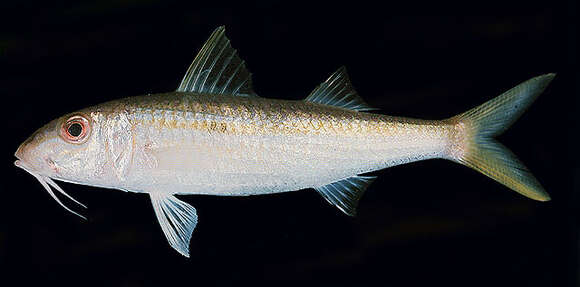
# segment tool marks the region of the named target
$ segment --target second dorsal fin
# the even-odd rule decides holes
[[[313,90],[305,100],[305,101],[334,106],[357,111],[365,111],[376,110],[364,102],[354,89],[349,80],[345,67],[343,65],[325,81]]]
[[[223,95],[256,96],[252,88],[251,74],[245,66],[245,62],[237,55],[237,51],[233,49],[228,38],[225,35],[225,26],[220,26],[215,30],[196,56],[186,73],[177,90],[179,92],[192,92]]]

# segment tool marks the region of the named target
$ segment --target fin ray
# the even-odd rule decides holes
[[[517,158],[513,153],[493,138],[503,132],[516,121],[527,108],[543,91],[556,74],[546,74],[526,81],[491,100],[466,112],[452,118],[448,120],[455,123],[459,130],[464,130],[458,142],[454,144],[458,149],[453,151],[451,159],[476,170],[519,193],[527,197],[541,201],[551,200],[549,195],[529,170]]]
[[[347,215],[352,216],[356,215],[356,209],[359,201],[367,187],[377,178],[374,176],[360,176],[356,175],[348,178],[315,188],[328,202],[338,208]]]
[[[212,94],[248,96],[256,96],[252,88],[251,74],[247,69],[243,60],[237,55],[237,51],[231,47],[230,41],[225,35],[225,27],[223,26],[217,28],[206,42],[191,64],[186,73],[177,90],[179,92],[192,92]]]
[[[479,136],[492,137],[499,135],[509,128],[525,111],[543,91],[555,76],[555,74],[546,74],[528,80],[503,93],[503,94],[453,118],[460,120],[467,120],[470,124],[479,129]]]
[[[160,225],[170,245],[173,248],[185,257],[189,257],[189,244],[193,230],[194,230],[197,224],[197,214],[195,208],[171,195],[162,195],[151,193],[150,196],[154,210]]]
[[[371,107],[360,98],[352,86],[348,77],[345,66],[342,66],[324,82],[314,89],[311,93],[305,100],[305,101],[327,105],[335,106],[356,111],[364,111],[377,110]]]

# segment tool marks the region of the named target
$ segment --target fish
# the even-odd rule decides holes
[[[36,131],[20,145],[15,153],[15,164],[36,178],[57,203],[73,214],[86,218],[65,205],[54,192],[60,193],[80,206],[86,208],[57,185],[56,181],[148,194],[156,217],[170,246],[182,255],[188,257],[190,240],[198,221],[196,209],[176,196],[186,195],[245,196],[279,193],[313,188],[329,203],[347,215],[354,216],[361,196],[376,177],[367,173],[407,163],[437,158],[444,159],[472,168],[522,195],[538,201],[549,201],[550,197],[540,183],[516,156],[496,140],[532,103],[555,77],[554,72],[537,76],[470,110],[443,120],[426,120],[380,115],[358,95],[350,81],[345,68],[341,67],[302,100],[295,101],[260,97],[253,91],[251,74],[225,34],[225,27],[221,26],[212,33],[192,62],[177,89],[172,92],[122,98],[79,110],[53,120]]]

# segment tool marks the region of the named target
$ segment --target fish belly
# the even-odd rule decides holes
[[[444,139],[407,137],[361,138],[318,136],[295,137],[281,136],[244,136],[204,135],[200,133],[192,137],[189,142],[169,147],[151,148],[143,154],[153,163],[147,168],[137,168],[133,174],[137,178],[142,190],[152,192],[187,194],[246,195],[282,192],[320,186],[355,175],[409,162],[426,159],[440,157],[445,147]]]

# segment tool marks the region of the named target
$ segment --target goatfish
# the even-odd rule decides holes
[[[253,91],[251,75],[244,62],[230,43],[223,26],[216,29],[197,54],[176,91],[125,98],[108,102],[67,114],[50,122],[36,131],[17,148],[15,164],[35,177],[52,197],[65,209],[86,219],[62,203],[53,189],[81,206],[87,208],[68,194],[53,180],[132,192],[149,194],[158,221],[171,247],[189,258],[189,242],[198,221],[196,209],[175,196],[195,194],[223,196],[245,196],[278,193],[313,188],[326,200],[347,215],[354,216],[359,199],[375,178],[366,173],[402,164],[435,158],[446,159],[472,168],[513,190],[532,199],[546,202],[550,197],[528,169],[507,149],[494,139],[511,125],[549,84],[556,74],[537,76],[466,112],[443,120],[423,120],[368,113],[374,109],[359,97],[351,84],[344,67],[340,68],[301,101],[271,99],[260,97]]]

